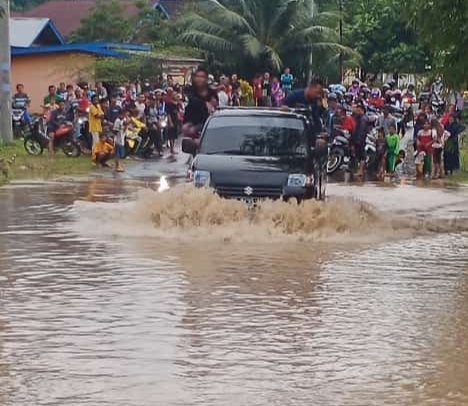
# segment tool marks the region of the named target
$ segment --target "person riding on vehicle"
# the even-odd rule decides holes
[[[355,79],[352,81],[352,85],[348,90],[348,92],[353,94],[353,96],[357,96],[359,94],[361,87],[360,89],[360,84],[359,80]]]
[[[391,102],[392,101],[391,105],[397,109],[401,109],[402,107],[402,93],[400,89],[393,90]]]
[[[330,137],[331,134],[332,136],[333,122],[333,117],[338,104],[338,100],[336,94],[332,93],[329,93],[327,97],[327,101],[328,107],[324,115],[325,127],[326,130]]]
[[[405,99],[405,97],[411,100],[413,104],[416,100],[416,95],[415,86],[412,84],[408,84],[407,88],[403,91],[402,95]]]
[[[333,120],[333,130],[337,129],[338,130],[343,130],[347,131],[351,135],[355,128],[355,122],[353,118],[347,114],[346,110],[342,106],[338,105],[336,109],[335,114]]]
[[[24,110],[24,115],[23,113],[24,120],[28,125],[32,125],[32,120],[28,110],[29,105],[31,100],[27,93],[24,92],[24,84],[17,84],[16,88],[17,92],[14,95],[12,99],[12,107],[15,109],[20,109]]]
[[[319,79],[313,79],[305,89],[301,89],[293,92],[286,97],[283,102],[283,107],[290,108],[303,106],[307,106],[310,108],[312,124],[311,125],[311,130],[314,135],[319,134],[322,130],[322,123],[321,118],[322,108],[319,103],[321,102],[324,88],[323,82]]]
[[[131,112],[127,111],[125,119],[127,120],[128,124],[127,130],[126,137],[136,142],[136,147],[132,150],[135,155],[138,151],[142,143],[144,133],[145,133],[147,128],[144,122],[139,119],[139,110],[135,107]]]
[[[392,104],[393,91],[391,90],[387,90],[384,94],[384,96],[385,104],[390,105]]]
[[[58,108],[52,111],[49,119],[47,131],[49,139],[49,153],[52,154],[54,153],[54,142],[57,130],[64,124],[67,122],[73,122],[73,113],[70,109],[66,110],[65,101],[61,98],[58,103]]]
[[[343,106],[347,112],[351,112],[352,111],[352,107],[354,103],[355,97],[353,93],[347,92],[349,93],[345,93],[344,98]]]
[[[367,106],[368,104],[368,99],[370,94],[370,90],[366,85],[362,86],[356,99],[357,101],[362,103]]]
[[[369,106],[379,110],[383,108],[385,104],[385,100],[381,96],[381,91],[377,88],[373,88],[375,89],[372,89],[368,103],[369,103]]]
[[[218,99],[216,92],[209,86],[208,73],[206,69],[200,67],[192,74],[192,86],[188,95],[188,103],[185,109],[184,119],[182,131],[185,135],[194,138],[198,138],[201,129],[210,115],[210,108],[209,103],[214,98]]]

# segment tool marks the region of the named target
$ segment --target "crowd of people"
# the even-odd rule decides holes
[[[281,75],[275,76],[267,72],[255,76],[246,89],[237,75],[221,75],[216,79],[201,67],[193,72],[191,83],[187,85],[177,84],[170,75],[159,76],[155,81],[129,81],[119,86],[107,86],[99,82],[93,86],[87,83],[50,85],[42,103],[48,120],[49,152],[54,154],[54,139],[57,129],[64,120],[75,123],[75,134],[77,138],[83,130],[81,118],[86,120],[91,141],[92,157],[96,164],[107,167],[110,158],[115,157],[115,171],[122,171],[121,159],[125,156],[125,146],[128,139],[133,139],[137,151],[143,136],[148,137],[155,155],[161,156],[166,148],[172,154],[176,153],[174,146],[178,135],[197,137],[205,121],[216,108],[242,105],[246,99],[246,92],[251,94],[250,104],[266,107],[293,107],[299,104],[314,104],[321,129],[327,132],[332,140],[337,129],[349,132],[358,166],[357,175],[364,176],[366,159],[364,146],[370,125],[379,130],[376,145],[379,177],[394,172],[406,155],[406,151],[400,152],[400,141],[410,127],[414,127],[414,156],[418,176],[442,177],[459,169],[459,136],[463,129],[460,119],[464,104],[463,97],[457,99],[445,109],[442,79],[436,80],[428,90],[417,95],[414,84],[400,90],[393,80],[380,87],[370,87],[356,79],[348,88],[342,84],[334,84],[325,88],[321,81],[314,81],[304,89],[296,90],[296,80],[288,67]],[[25,122],[32,123],[27,108],[30,100],[23,85],[18,83],[12,104],[25,107]],[[161,120],[164,116],[167,129],[161,132]],[[370,120],[369,112],[373,113],[374,120]]]

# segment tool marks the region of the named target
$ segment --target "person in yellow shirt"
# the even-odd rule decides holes
[[[137,118],[138,113],[138,109],[134,109],[133,114],[127,113],[127,119],[129,120],[129,124],[127,133],[126,137],[134,141],[137,145],[132,148],[132,153],[135,154],[137,153],[141,145],[143,139],[141,135],[147,128],[145,123]]]
[[[109,143],[105,134],[100,134],[98,142],[94,146],[92,152],[92,159],[98,166],[107,167],[111,167],[107,163],[108,160],[112,158],[114,147]]]
[[[102,120],[104,117],[104,113],[99,103],[98,95],[94,95],[91,100],[91,105],[89,109],[89,131],[92,135],[93,141],[93,146],[99,142],[99,134],[103,132],[102,125]]]

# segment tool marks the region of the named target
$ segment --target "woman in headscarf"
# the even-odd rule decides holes
[[[465,129],[459,122],[455,114],[453,114],[449,117],[447,125],[446,124],[445,128],[450,135],[449,135],[445,141],[444,150],[444,169],[446,175],[451,174],[456,170],[460,169],[459,154],[459,137],[460,133]]]

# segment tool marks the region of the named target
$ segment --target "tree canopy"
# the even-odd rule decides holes
[[[96,4],[91,14],[82,20],[79,29],[72,36],[70,41],[75,42],[105,41],[122,42],[152,42],[161,38],[165,34],[163,20],[159,10],[149,7],[147,1],[139,0],[134,3],[138,10],[137,15],[130,17],[126,14],[125,6],[118,0],[96,0]]]
[[[468,81],[468,59],[466,55],[468,48],[468,0],[434,0],[430,1],[422,0],[407,0],[407,6],[411,13],[413,23],[421,34],[421,38],[434,54],[433,67],[435,71],[444,74],[445,82],[453,85],[466,84]]]
[[[314,54],[320,55],[322,62],[335,58],[340,52],[353,53],[350,49],[338,44],[338,29],[339,15],[333,11],[320,11],[315,0],[203,0],[196,3],[186,15],[182,22],[185,28],[179,37],[184,43],[208,52],[225,66],[250,75],[265,69],[278,71],[286,65],[293,65],[297,68],[302,67],[301,72],[309,72],[318,64],[314,62]]]
[[[365,71],[374,73],[383,72],[394,72],[417,73],[424,72],[429,56],[428,50],[420,40],[414,26],[409,24],[409,20],[404,16],[408,14],[405,4],[399,0],[342,0],[344,5],[345,33],[346,43],[354,47],[362,56],[361,66]]]

